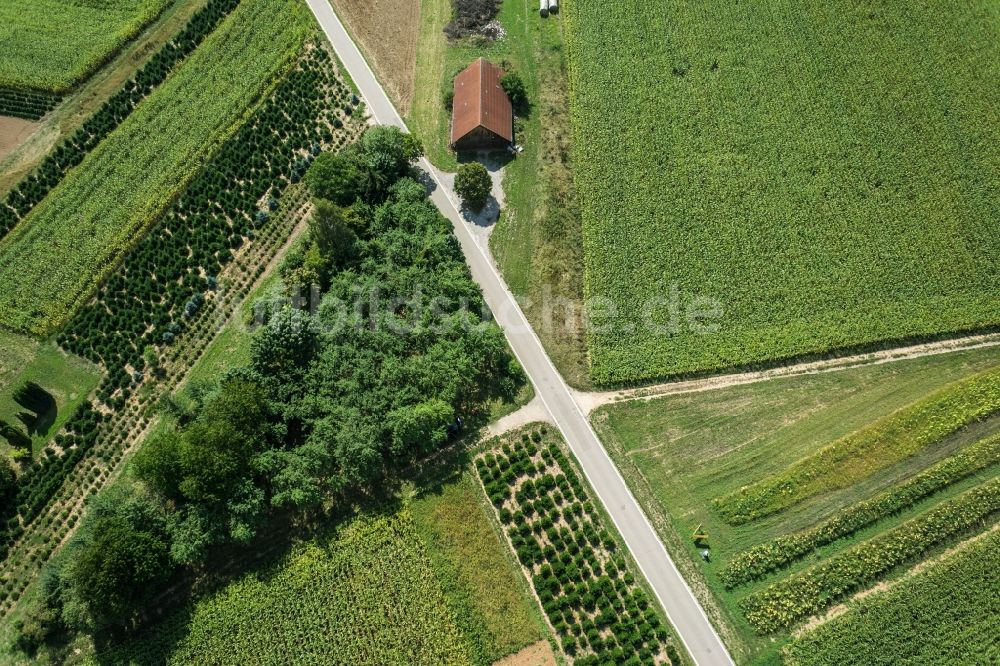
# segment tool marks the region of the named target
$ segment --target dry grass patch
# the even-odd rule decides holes
[[[418,36],[420,23],[420,0],[330,0],[338,15],[342,19],[361,48],[380,81],[389,93],[402,115],[408,114],[413,96]]]
[[[536,643],[528,646],[516,653],[497,661],[493,666],[556,666],[557,663],[551,646],[548,641],[540,641]]]

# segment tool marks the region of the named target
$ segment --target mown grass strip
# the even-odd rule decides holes
[[[975,473],[1000,462],[1000,434],[973,443],[954,456],[948,457],[917,475],[882,492],[872,498],[849,507],[816,526],[793,534],[784,535],[736,554],[719,573],[720,578],[729,589],[761,578],[803,557],[815,549],[850,535],[889,516],[893,515]]]
[[[859,545],[829,560],[747,596],[738,603],[746,618],[759,633],[768,634],[786,628],[831,606],[835,603],[875,582],[898,566],[919,558],[934,548],[984,524],[986,520],[1000,509],[1000,477],[977,487],[886,533]]]
[[[924,666],[950,666],[954,664],[984,664],[997,663],[1000,652],[996,639],[996,629],[1000,624],[1000,567],[996,566],[996,553],[1000,551],[1000,532],[993,532],[965,548],[945,561],[899,583],[888,592],[867,598],[849,612],[820,626],[793,641],[785,651],[785,666],[890,666],[898,664],[920,664]]]
[[[0,244],[0,322],[10,328],[43,335],[61,326],[78,306],[89,299],[93,289],[214,152],[241,125],[248,112],[271,86],[276,74],[292,59],[308,31],[307,8],[292,0],[245,0],[184,64],[48,195]]]
[[[730,525],[739,525],[780,512],[814,495],[849,486],[918,452],[967,425],[1000,412],[1000,368],[994,368],[950,385],[911,405],[871,425],[844,437],[793,464],[784,471],[714,500],[715,509]]]
[[[457,481],[442,484],[422,494],[410,504],[417,532],[427,546],[428,554],[456,620],[476,663],[490,664],[544,638],[530,598],[520,581],[520,572],[513,561],[504,556],[506,546],[495,531],[478,499],[479,491],[471,477],[463,474]]]

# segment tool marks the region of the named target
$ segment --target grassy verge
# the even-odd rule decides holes
[[[218,379],[229,369],[245,365],[250,359],[250,343],[251,333],[248,323],[252,320],[254,303],[263,297],[282,291],[283,285],[275,265],[249,294],[227,324],[206,348],[204,352],[192,367],[187,379],[188,383],[210,382]],[[280,260],[282,255],[278,255],[274,260]]]
[[[806,529],[897,483],[1000,428],[995,419],[954,434],[928,452],[884,470],[861,483],[813,497],[777,515],[737,527],[726,524],[712,508],[712,499],[784,470],[793,461],[955,381],[1000,364],[1000,351],[983,349],[809,376],[795,377],[692,394],[614,404],[598,409],[591,418],[618,466],[739,663],[749,663],[775,649],[775,643],[757,636],[736,604],[737,597],[754,592],[765,584],[751,583],[736,595],[728,593],[718,573],[735,554],[795,531]],[[817,550],[785,570],[790,576],[863,540],[869,539],[990,478],[988,469],[957,483],[891,517]],[[713,561],[702,563],[691,537],[697,527],[707,534]]]
[[[33,451],[37,453],[61,427],[66,418],[80,405],[99,383],[101,376],[100,369],[85,360],[65,353],[49,342],[42,342],[0,330],[0,419],[25,430],[16,416],[26,409],[13,400],[14,391],[27,382],[35,382],[51,395],[54,401],[54,408],[50,413],[39,415],[45,426],[31,435]],[[0,446],[5,446],[6,442],[0,441]]]
[[[545,633],[536,607],[526,590],[516,565],[506,553],[505,546],[492,526],[476,484],[470,473],[461,470],[440,484],[424,485],[410,504],[416,528],[427,547],[429,556],[462,631],[467,636],[475,661],[490,664],[544,638]]]

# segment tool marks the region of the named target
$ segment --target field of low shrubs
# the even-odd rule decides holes
[[[475,460],[480,478],[513,549],[526,572],[565,653],[579,666],[606,664],[680,664],[680,657],[668,627],[631,570],[629,564],[555,436],[543,427],[507,440]]]

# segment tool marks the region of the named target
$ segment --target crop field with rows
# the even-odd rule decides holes
[[[6,0],[0,4],[0,88],[25,88],[63,93],[105,63],[125,42],[133,37],[168,5],[171,0]]]
[[[612,663],[641,664],[681,664],[676,642],[645,590],[638,584],[626,558],[589,497],[589,493],[561,447],[558,438],[541,428],[499,441],[494,449],[475,459],[480,478],[508,538],[535,591],[565,653],[578,665]]]
[[[722,618],[722,633],[738,663],[781,663],[787,656],[791,663],[867,663],[861,644],[855,653],[846,638],[810,657],[815,641],[797,639],[818,625],[818,636],[827,634],[819,618],[844,603],[848,611],[831,625],[863,623],[853,606],[882,603],[879,588],[887,584],[897,597],[898,615],[915,570],[934,571],[942,554],[963,547],[1000,523],[1000,414],[995,403],[1000,350],[985,348],[876,366],[859,367],[821,375],[793,377],[647,401],[622,402],[598,409],[591,418],[631,488],[709,612]],[[881,640],[891,645],[920,630],[936,636],[957,636],[966,630],[962,623],[948,624],[961,613],[928,606],[909,628],[880,622]],[[987,650],[982,623],[974,623],[967,641],[970,650]],[[710,561],[701,559],[701,549],[709,549]],[[876,590],[859,603],[854,596]],[[973,584],[959,580],[956,590]]]
[[[63,434],[54,425],[40,443],[54,439],[31,464],[23,466],[14,500],[0,518],[0,554],[11,550],[6,564],[7,576],[0,588],[0,612],[6,611],[24,590],[39,561],[51,555],[53,541],[61,540],[78,521],[79,499],[103,483],[148,424],[157,398],[184,378],[184,374],[291,234],[299,229],[309,208],[301,185],[294,185],[317,150],[337,151],[355,140],[363,124],[351,106],[353,95],[322,41],[310,36],[299,44],[293,66],[283,70],[268,96],[198,172],[168,211],[126,256],[93,302],[75,317],[57,339],[64,349],[73,349],[101,364],[107,372],[98,388],[95,402],[114,411],[96,427],[88,405],[80,414],[70,413],[76,402],[60,413],[59,424],[66,420]],[[98,379],[95,367],[46,344],[39,355],[53,371],[44,378],[46,387],[59,378],[54,394],[61,406],[71,378],[50,356],[71,368],[81,364],[94,376],[74,400],[84,401]],[[185,31],[193,47],[218,18],[238,4],[232,0],[213,0]],[[25,353],[8,358],[12,370],[25,361]],[[156,350],[153,369],[142,351]],[[30,340],[22,336],[8,335],[12,343]],[[129,390],[145,379],[141,393]]]
[[[339,663],[365,665],[435,663],[467,664],[472,662],[408,513],[404,513],[360,520],[326,539],[319,539],[295,549],[269,570],[245,576],[203,600],[156,631],[151,641],[135,641],[125,653],[113,656],[111,662],[187,664],[196,663]],[[100,663],[108,663],[108,655],[102,655]]]
[[[291,0],[245,0],[158,89],[151,94],[0,242],[0,323],[12,329],[44,334],[60,327],[78,307],[89,299],[95,287],[190,180],[204,162],[240,127],[246,116],[268,90],[277,74],[288,66],[302,44],[309,24],[307,8]]]
[[[166,213],[124,259],[121,267],[102,285],[95,300],[82,308],[59,337],[63,346],[107,367],[110,376],[98,396],[105,400],[134,382],[126,367],[142,368],[142,350],[148,345],[169,344],[189,317],[212,295],[219,271],[267,224],[285,188],[300,177],[315,153],[323,149],[338,150],[354,140],[361,123],[351,117],[353,94],[337,76],[328,51],[311,40],[293,67],[266,100],[198,173]]]
[[[618,315],[608,313],[589,333],[591,372],[596,382],[616,383],[742,366],[991,327],[1000,324],[1000,210],[994,191],[1000,172],[1000,13],[993,1],[915,5],[901,0],[872,4],[838,0],[807,5],[783,0],[737,4],[718,0],[696,3],[607,3],[596,0],[567,1],[564,16],[569,23],[575,174],[583,210],[586,296],[610,299]]]
[[[995,368],[947,386],[927,397],[831,444],[804,458],[780,473],[744,487],[733,493],[716,499],[714,503],[716,509],[729,524],[738,525],[779,512],[812,496],[854,484],[883,469],[917,454],[970,424],[989,418],[1000,412],[1000,368]]]
[[[891,588],[888,593],[871,597],[859,603],[856,610],[831,621],[795,640],[787,650],[786,662],[791,666],[885,666],[901,663],[941,666],[957,664],[991,664],[1000,660],[1000,648],[995,639],[997,627],[1000,623],[1000,568],[996,564],[996,556],[1000,549],[1000,532],[995,531],[948,558],[945,562]]]
[[[508,559],[484,509],[477,484],[470,474],[435,485],[433,491],[405,501],[406,508],[363,516],[320,537],[313,538],[270,564],[259,567],[129,640],[98,653],[98,663],[177,664],[206,663],[274,663],[413,664],[448,663],[486,666],[544,637],[533,601],[519,582],[516,564]]]
[[[54,188],[58,185],[69,170],[76,165],[135,110],[136,106],[166,80],[175,67],[200,45],[204,38],[214,30],[225,16],[239,4],[239,0],[208,0],[166,44],[113,95],[102,103],[77,129],[41,160],[34,173],[30,174],[9,191],[0,207],[0,239],[4,236],[22,219]],[[0,91],[0,115],[5,114],[32,117],[42,114],[54,101],[50,96],[20,91]]]

